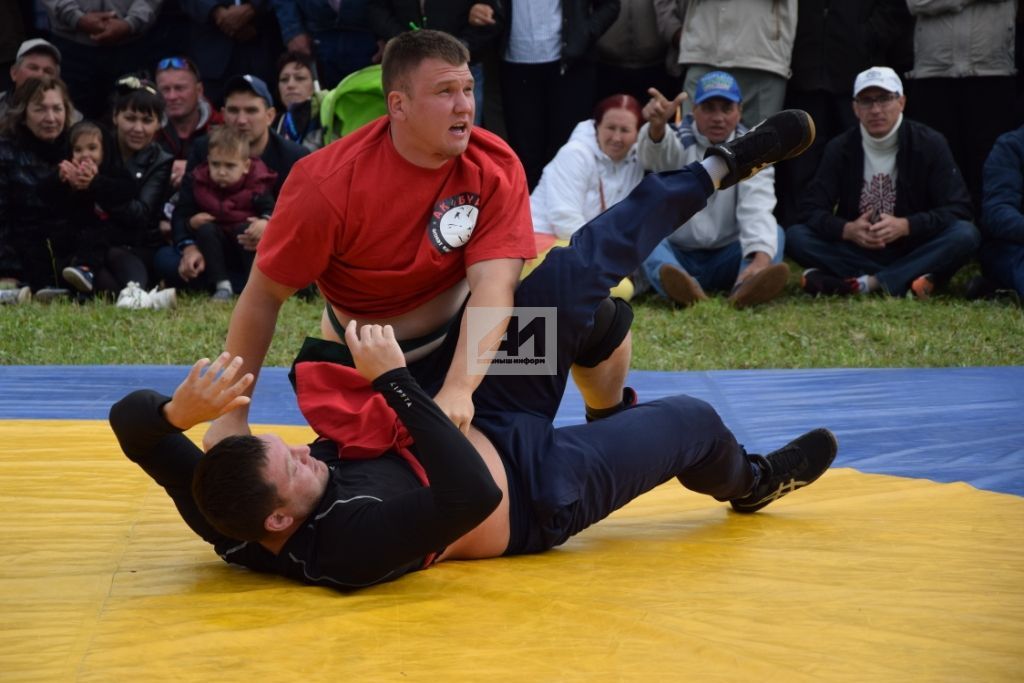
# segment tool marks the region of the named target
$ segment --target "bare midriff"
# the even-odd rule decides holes
[[[459,311],[469,292],[467,282],[464,280],[414,309],[400,315],[387,318],[367,319],[353,315],[336,305],[330,303],[341,326],[345,327],[352,319],[356,319],[360,325],[367,324],[391,325],[399,341],[413,339],[430,334],[448,323]],[[406,353],[406,361],[412,362],[426,355],[440,345],[444,337]],[[321,332],[324,339],[344,343],[339,337],[332,326],[325,309],[321,321]]]

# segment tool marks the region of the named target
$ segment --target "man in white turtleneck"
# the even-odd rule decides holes
[[[715,193],[704,208],[659,244],[642,265],[643,274],[659,294],[685,307],[707,298],[707,291],[726,292],[731,305],[738,309],[769,301],[782,293],[790,271],[782,262],[784,236],[773,215],[776,199],[774,189],[774,169],[766,169],[749,181]],[[651,99],[644,108],[644,118],[648,121],[638,133],[637,158],[646,170],[659,171],[676,170],[703,158],[709,147],[727,142],[747,132],[740,120],[742,113],[741,91],[735,78],[725,71],[713,71],[701,77],[696,85],[693,110],[676,125],[667,124],[685,97],[683,93],[670,101],[654,88],[650,89]]]
[[[926,299],[938,284],[945,282],[971,257],[981,240],[972,220],[969,194],[944,137],[929,127],[902,117],[906,101],[900,77],[889,67],[872,67],[856,76],[852,109],[860,124],[829,141],[817,173],[801,199],[801,223],[786,230],[786,252],[805,268],[801,285],[808,294],[864,294],[879,291],[900,297],[910,292],[919,299]]]

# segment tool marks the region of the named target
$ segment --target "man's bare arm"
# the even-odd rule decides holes
[[[483,380],[484,374],[469,374],[468,354],[470,353],[466,330],[466,316],[463,316],[459,332],[459,336],[452,362],[441,389],[435,397],[435,402],[463,432],[467,433],[474,413],[472,394]],[[467,268],[467,278],[471,293],[466,308],[483,307],[512,307],[513,297],[523,265],[523,259],[494,259],[479,262]]]
[[[244,360],[239,370],[240,374],[251,373],[254,379],[245,394],[251,396],[275,331],[277,318],[284,301],[296,291],[269,278],[254,264],[246,285],[234,309],[229,326],[225,349],[232,357],[241,356]],[[248,422],[248,404],[213,421],[204,438],[204,448],[208,449],[227,436],[250,433]]]

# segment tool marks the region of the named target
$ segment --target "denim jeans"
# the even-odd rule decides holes
[[[930,273],[936,281],[945,282],[973,256],[980,242],[980,236],[976,227],[968,221],[957,220],[936,235],[924,241],[901,240],[880,250],[864,249],[849,241],[827,241],[805,225],[793,225],[787,231],[787,253],[804,267],[823,269],[834,275],[844,278],[874,275],[887,293],[896,296],[904,296],[915,278]]]
[[[740,272],[749,265],[751,259],[743,259],[739,239],[723,247],[716,249],[684,250],[672,244],[666,239],[659,243],[652,253],[643,263],[642,270],[654,289],[662,296],[667,296],[660,282],[659,271],[662,265],[669,264],[682,269],[694,278],[705,291],[731,291]],[[780,263],[783,257],[785,242],[785,232],[777,225],[778,246],[772,263]]]

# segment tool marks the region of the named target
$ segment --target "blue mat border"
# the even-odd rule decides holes
[[[632,372],[629,381],[644,401],[682,392],[711,402],[749,451],[766,452],[809,428],[826,425],[838,435],[841,446],[836,465],[856,468],[862,471],[930,479],[942,482],[964,481],[983,489],[1024,496],[1024,366],[1003,367],[880,369],[742,370],[695,372]],[[135,388],[152,388],[170,394],[185,375],[186,366],[0,366],[0,419],[68,419],[105,420],[111,404]],[[303,424],[284,368],[267,368],[262,372],[251,414],[254,424]],[[576,388],[571,385],[555,421],[558,426],[582,422],[583,406]]]

